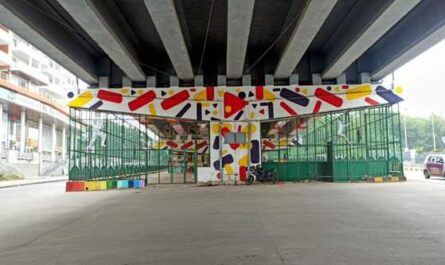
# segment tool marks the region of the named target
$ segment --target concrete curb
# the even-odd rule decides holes
[[[49,183],[56,182],[67,181],[68,179],[66,178],[62,178],[64,179],[48,179],[40,181],[24,183],[10,184],[11,185],[0,186],[0,189],[16,187],[23,186],[33,185]]]

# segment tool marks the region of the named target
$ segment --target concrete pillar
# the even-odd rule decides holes
[[[312,74],[312,79],[313,85],[322,85],[322,79],[320,74]]]
[[[106,76],[100,76],[99,79],[99,88],[108,88],[109,86],[109,78]]]
[[[2,144],[5,139],[3,139],[3,129],[4,131],[3,126],[3,106],[4,105],[0,104],[0,129],[1,127],[0,132],[0,152],[3,152],[4,148],[3,149],[3,144]]]
[[[291,84],[289,85],[298,85],[299,83],[299,75],[297,74],[292,74],[290,77],[289,83]]]
[[[39,156],[42,156],[43,148],[43,118],[41,117],[39,118],[38,137],[38,150]]]
[[[146,82],[146,86],[149,87],[156,87],[156,76],[147,76]]]
[[[179,85],[179,80],[177,76],[172,76],[174,75],[170,76],[169,81],[170,79],[170,87],[178,87]]]
[[[203,76],[201,75],[196,75],[194,79],[194,86],[197,87],[202,87],[204,85]]]
[[[366,72],[362,72],[361,74],[360,72],[360,82],[363,83],[371,83],[371,78],[370,74]]]
[[[65,160],[66,160],[67,144],[66,146],[67,141],[66,134],[66,129],[65,125],[62,129],[62,159]]]
[[[217,82],[218,86],[226,86],[226,76],[222,75],[218,75],[217,78]]]
[[[24,153],[25,152],[26,142],[26,111],[24,110],[22,110],[21,114],[20,139],[19,151],[20,153]]]
[[[274,84],[274,76],[271,74],[266,74],[265,77],[265,85],[268,86],[273,86]]]
[[[123,76],[122,79],[122,86],[125,87],[132,87],[132,80],[126,76]]]
[[[338,84],[346,84],[347,82],[346,74],[344,73],[341,74],[341,75],[336,78],[337,85]]]
[[[53,122],[52,127],[52,137],[51,154],[51,158],[54,163],[56,160],[56,126],[55,122]]]

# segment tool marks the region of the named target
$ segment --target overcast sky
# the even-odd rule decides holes
[[[404,92],[402,96],[405,100],[401,105],[401,111],[411,116],[429,117],[433,113],[445,117],[445,39],[433,47],[406,64],[395,72],[395,85],[403,86]],[[389,83],[390,78],[386,77],[385,84]]]

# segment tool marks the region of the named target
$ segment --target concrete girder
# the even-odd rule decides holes
[[[275,72],[275,78],[288,78],[291,76],[292,72],[298,64],[305,53],[307,49],[329,15],[337,2],[337,0],[310,0],[306,5],[292,34],[290,39],[285,48],[281,56]]]
[[[120,32],[120,27],[113,19],[110,14],[103,10],[99,3],[88,0],[79,0],[75,1],[69,0],[56,0],[70,15],[88,34],[107,54],[115,64],[119,66],[126,75],[129,78],[134,81],[144,81],[146,77],[144,72],[139,64],[137,54],[130,43],[122,32]]]
[[[250,29],[251,22],[254,8],[255,0],[229,0],[228,3],[227,28],[227,44],[226,75],[229,78],[234,79],[242,77]]]
[[[178,77],[183,80],[192,80],[194,77],[193,69],[184,37],[173,0],[165,0],[161,1],[155,0],[144,0],[145,5],[150,15],[172,63]]]
[[[388,64],[379,69],[378,69],[371,73],[371,80],[378,80],[382,79],[386,76],[393,72],[401,66],[405,64],[439,42],[445,39],[445,25],[441,27],[421,41],[414,46],[409,49]]]
[[[95,59],[85,51],[74,41],[70,37],[59,25],[49,18],[42,15],[37,11],[24,4],[20,1],[0,1],[0,22],[20,36],[25,37],[27,41],[85,82],[93,84],[98,82],[98,78],[95,72]]]
[[[382,6],[383,10],[375,16],[374,20],[368,23],[367,27],[360,31],[359,34],[352,39],[349,44],[344,46],[341,51],[337,54],[333,60],[329,62],[322,74],[322,79],[332,79],[339,76],[356,60],[363,54],[388,31],[400,20],[418,4],[422,0],[393,0],[390,4]]]

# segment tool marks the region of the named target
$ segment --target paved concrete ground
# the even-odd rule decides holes
[[[445,184],[445,179],[426,181],[421,179],[400,183],[370,184],[309,183],[276,185],[201,187],[171,185],[137,191],[115,191],[63,193],[63,183],[53,183],[5,189],[0,190],[0,264],[346,264],[444,264],[445,256]]]
[[[0,189],[2,188],[6,188],[18,186],[31,185],[45,183],[61,181],[66,181],[69,177],[65,175],[66,176],[49,176],[47,177],[43,176],[29,177],[24,179],[18,180],[16,180],[0,181]]]

